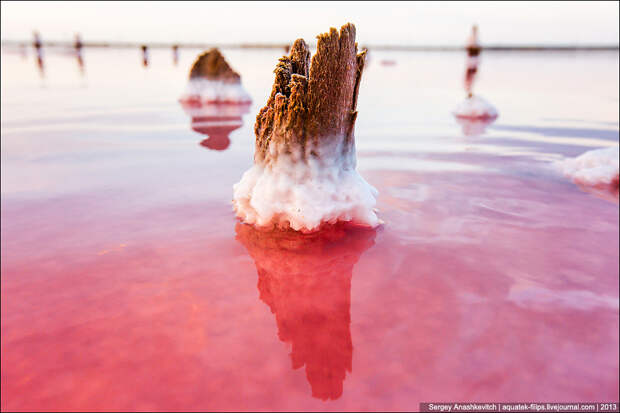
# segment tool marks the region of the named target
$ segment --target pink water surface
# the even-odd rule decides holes
[[[618,53],[486,53],[483,57],[477,91],[500,110],[499,120],[488,125],[458,123],[449,113],[465,96],[460,87],[465,56],[457,53],[372,53],[360,91],[356,134],[359,172],[379,190],[378,207],[385,224],[375,230],[339,225],[315,235],[259,231],[236,220],[231,208],[232,186],[253,161],[253,118],[269,93],[278,51],[223,50],[255,101],[239,127],[221,127],[222,118],[193,118],[178,104],[195,51],[182,50],[176,67],[170,51],[152,50],[148,68],[142,66],[140,50],[85,50],[83,73],[73,57],[49,50],[41,76],[34,57],[2,52],[1,408],[9,410],[416,410],[420,401],[618,401],[619,257],[618,188],[580,188],[553,168],[554,162],[590,149],[618,144]],[[389,67],[378,64],[382,58],[397,62]]]

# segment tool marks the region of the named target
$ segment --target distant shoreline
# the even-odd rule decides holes
[[[139,48],[143,45],[155,49],[169,49],[176,45],[179,49],[205,49],[213,47],[224,49],[285,49],[290,44],[251,43],[229,44],[205,43],[175,43],[103,42],[92,42],[84,41],[83,48]],[[486,51],[619,51],[619,45],[486,45],[481,48]],[[370,45],[360,45],[361,48],[380,51],[464,51],[466,46],[440,46]],[[45,48],[74,48],[74,43],[65,41],[44,41],[41,45]],[[1,46],[32,47],[32,41],[2,40]]]

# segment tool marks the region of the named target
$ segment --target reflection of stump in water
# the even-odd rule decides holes
[[[290,230],[261,231],[249,225],[238,223],[236,227],[237,239],[245,246],[255,262],[259,278],[258,285],[261,300],[267,304],[276,317],[279,340],[292,344],[291,356],[293,370],[306,365],[306,375],[312,389],[312,396],[323,400],[339,398],[342,394],[346,371],[352,372],[352,354],[353,348],[350,330],[350,297],[352,270],[362,253],[374,244],[375,230],[356,228],[342,224],[331,226],[313,234],[303,234]]]
[[[599,198],[616,204],[620,204],[620,187],[618,177],[612,183],[608,184],[590,185],[586,185],[577,183],[577,186],[583,191],[591,194]]]
[[[148,67],[149,63],[148,48],[146,45],[142,45],[141,47],[142,55],[142,59],[143,67]]]
[[[456,117],[457,123],[461,126],[463,135],[468,136],[478,136],[483,134],[486,132],[486,128],[494,122],[496,118],[480,119],[471,119]]]
[[[250,104],[207,104],[193,103],[181,101],[181,104],[184,110],[191,118],[191,129],[208,137],[200,142],[201,146],[214,150],[226,150],[230,144],[229,134],[243,125],[242,115],[249,111]]]
[[[38,53],[40,54],[37,54],[37,60],[36,60],[39,73],[42,78],[45,77],[45,69],[43,57],[42,53]]]
[[[207,117],[205,118],[193,118],[191,124],[192,130],[208,136],[208,137],[200,142],[200,145],[209,149],[218,150],[226,150],[230,144],[229,134],[242,126],[242,118],[240,117],[229,119],[225,117]]]
[[[179,46],[175,44],[175,45],[172,46],[173,58],[173,63],[176,67],[177,66],[179,59]]]
[[[85,71],[84,61],[82,53],[83,48],[83,44],[81,40],[81,36],[78,34],[75,35],[74,46],[74,52],[77,59],[78,67],[79,71],[82,76],[84,75]]]
[[[77,53],[76,55],[78,67],[79,71],[82,76],[85,74],[85,67],[84,60],[81,53]]]

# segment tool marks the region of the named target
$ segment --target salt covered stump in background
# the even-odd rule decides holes
[[[473,127],[468,129],[484,131],[484,128],[498,117],[498,113],[494,106],[479,96],[473,94],[473,85],[476,78],[480,61],[480,56],[481,48],[478,37],[478,26],[474,25],[470,36],[467,41],[466,48],[467,52],[466,69],[464,83],[464,87],[467,94],[466,99],[457,106],[453,111],[454,116],[461,120],[474,122]],[[475,125],[479,122],[483,122],[479,125]]]
[[[604,148],[588,151],[581,155],[575,158],[567,158],[558,164],[565,176],[569,177],[578,184],[585,185],[613,185],[617,187],[619,184],[619,146]]]
[[[214,48],[198,56],[190,71],[189,78],[189,82],[181,101],[195,103],[247,103],[251,102],[251,98],[242,86],[240,75],[231,68],[221,53],[217,48]]]
[[[256,133],[254,164],[234,187],[234,208],[238,216],[247,223],[263,226],[275,225],[303,231],[315,231],[321,224],[350,221],[371,226],[379,225],[379,221],[373,209],[377,192],[356,171],[354,128],[357,115],[356,106],[365,53],[358,54],[355,39],[355,26],[349,23],[343,26],[339,32],[333,28],[329,32],[318,36],[317,50],[310,65],[310,51],[303,39],[296,40],[289,55],[281,58],[275,69],[275,81],[267,104],[259,112],[255,126]]]

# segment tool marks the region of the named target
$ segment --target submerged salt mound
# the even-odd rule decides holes
[[[497,119],[498,113],[495,107],[479,96],[472,96],[467,98],[454,109],[453,113],[457,118],[472,119],[492,120]]]
[[[606,185],[613,184],[618,185],[619,181],[619,146],[593,150],[584,153],[576,158],[572,158],[561,161],[559,165],[564,175],[571,178],[577,183],[585,185]]]
[[[259,112],[255,126],[256,135],[254,165],[234,187],[233,205],[238,217],[247,223],[263,226],[276,225],[302,231],[315,231],[321,224],[348,221],[374,226],[379,224],[374,208],[377,191],[357,173],[354,138],[354,124],[357,116],[356,103],[364,62],[364,53],[357,54],[354,25],[346,24],[339,32],[335,29],[318,37],[317,51],[310,66],[310,52],[305,42],[300,38],[294,43],[289,56],[282,57],[277,65],[274,85],[266,106]]]
[[[240,75],[232,69],[218,49],[214,48],[198,56],[190,71],[189,82],[183,95],[180,101],[199,103],[246,103],[251,102],[251,98],[242,85]]]

